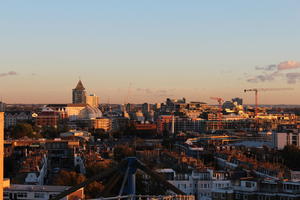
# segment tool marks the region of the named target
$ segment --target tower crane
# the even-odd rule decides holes
[[[251,89],[244,89],[245,94],[247,92],[254,92],[255,94],[255,118],[257,118],[258,112],[258,92],[271,91],[281,91],[294,90],[291,88],[255,88]]]
[[[220,130],[222,127],[222,109],[223,111],[222,107],[222,103],[225,101],[221,98],[219,97],[210,97],[210,99],[215,100],[218,102],[219,106],[217,117],[218,123],[218,129]]]

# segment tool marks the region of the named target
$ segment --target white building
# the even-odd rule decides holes
[[[192,174],[177,174],[174,170],[170,169],[161,169],[156,172],[164,175],[170,183],[185,193],[189,195],[197,195],[198,200],[202,200],[211,199],[213,190],[225,188],[232,187],[231,181],[229,180],[226,172],[222,171],[214,171],[209,169],[205,169],[201,171],[193,171]]]
[[[5,188],[4,193],[4,200],[18,199],[27,200],[47,200],[52,198],[56,195],[57,195],[70,188],[71,187],[65,186],[49,186],[43,185],[45,186],[33,185],[11,185],[9,188]],[[75,192],[63,198],[61,199],[63,200],[67,200],[71,198],[69,197],[78,197],[78,199],[83,199],[84,197],[84,192],[83,187]]]
[[[273,147],[279,150],[283,149],[285,146],[290,145],[294,145],[299,148],[300,146],[300,133],[297,131],[293,131],[295,132],[285,132],[275,133],[272,135],[272,139]]]

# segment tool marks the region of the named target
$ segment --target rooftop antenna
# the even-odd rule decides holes
[[[132,84],[130,81],[128,88],[127,95],[125,101],[126,102],[123,104],[128,104],[129,103],[129,99],[131,94],[131,90]]]

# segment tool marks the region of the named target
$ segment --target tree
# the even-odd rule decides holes
[[[85,176],[81,174],[77,173],[74,171],[68,171],[62,170],[54,179],[54,185],[69,186],[74,186],[79,184],[86,180]]]
[[[69,186],[75,186],[85,181],[86,179],[87,178],[83,175],[74,171],[68,171],[62,170],[54,179],[54,185]],[[104,188],[104,185],[100,182],[94,181],[85,187],[85,193],[87,198],[96,198],[99,194]]]
[[[100,192],[104,190],[104,185],[100,182],[95,181],[93,182],[86,187],[85,190],[86,198],[97,198]]]
[[[50,126],[46,126],[42,127],[42,133],[43,137],[48,138],[52,138],[50,139],[57,138],[59,135],[58,130],[54,127]]]
[[[120,161],[125,158],[127,157],[134,156],[134,150],[131,148],[125,145],[118,145],[120,146],[116,146],[114,149],[114,157],[116,161]]]
[[[92,163],[87,163],[86,168],[86,176],[89,177],[87,178],[92,177],[112,167],[112,163],[110,162],[101,162],[97,163],[91,162]]]
[[[31,125],[27,123],[20,123],[18,124],[14,127],[12,132],[13,138],[19,138],[26,137],[33,138],[37,136],[33,134],[33,129]]]
[[[103,139],[108,138],[108,134],[106,133],[104,129],[95,129],[94,133],[93,134],[95,141],[97,141],[97,139]]]
[[[284,164],[288,167],[293,170],[299,170],[300,168],[298,161],[300,160],[300,151],[296,146],[292,145],[287,145],[289,146],[285,146],[285,147],[282,151],[282,156],[284,160]]]

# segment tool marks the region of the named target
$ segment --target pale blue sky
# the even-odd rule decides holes
[[[175,98],[184,96],[189,100],[196,100],[210,102],[209,96],[220,96],[226,99],[237,96],[245,98],[246,103],[253,103],[252,95],[243,93],[243,88],[291,87],[296,89],[292,92],[270,92],[261,94],[261,103],[285,103],[298,104],[300,99],[299,88],[300,78],[292,84],[288,84],[284,74],[273,79],[254,83],[247,80],[266,72],[255,70],[256,66],[262,67],[287,61],[300,61],[300,1],[296,0],[219,1],[180,1],[170,0],[102,1],[98,0],[92,1],[40,1],[1,1],[0,7],[0,94],[4,101],[11,103],[49,103],[70,102],[71,92],[80,76],[88,91],[97,94],[103,102],[123,103],[130,83],[132,83],[130,102],[162,102],[168,95]],[[18,75],[5,75],[12,70]],[[292,73],[300,73],[300,68],[296,68]]]

